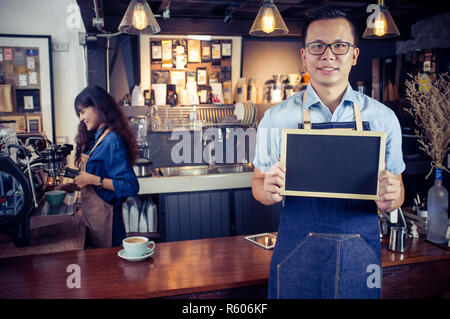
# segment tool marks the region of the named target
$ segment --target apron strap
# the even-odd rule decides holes
[[[302,109],[303,113],[303,128],[306,129],[311,129],[312,125],[310,121],[310,112],[309,108],[305,109],[304,107],[306,103],[306,90],[303,95]],[[355,101],[353,104],[353,106],[356,125],[356,130],[361,132],[363,131],[362,118],[359,106]]]
[[[94,146],[91,150],[87,155],[90,156],[91,154],[94,150],[99,144],[102,140],[111,130],[110,128],[107,128],[104,132],[100,137]]]
[[[306,129],[311,129],[312,127],[310,120],[310,111],[308,107],[305,111],[306,97],[307,94],[306,89],[303,95],[302,109],[303,111],[303,128]]]
[[[357,131],[363,132],[362,119],[359,106],[358,105],[355,101],[353,104],[355,120],[356,124]]]

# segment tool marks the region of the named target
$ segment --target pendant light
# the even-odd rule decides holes
[[[132,0],[128,7],[122,20],[118,28],[118,30],[123,32],[127,34],[154,34],[162,31],[154,16],[146,0]]]
[[[289,31],[279,11],[275,5],[274,6],[273,0],[264,0],[262,5],[252,26],[249,34],[255,36],[277,36],[287,34]]]
[[[379,10],[375,11],[369,18],[370,20],[374,14],[373,24],[371,28],[368,23],[362,38],[367,39],[380,39],[398,37],[400,33],[391,15],[384,4],[384,0],[378,0],[378,4]]]

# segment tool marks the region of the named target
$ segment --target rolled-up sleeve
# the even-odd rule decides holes
[[[270,119],[271,110],[269,109],[265,114],[263,118],[258,126],[256,142],[255,153],[255,157],[253,161],[253,165],[257,168],[263,172],[267,172],[271,166],[280,160],[280,149],[281,129],[272,127],[271,118]]]
[[[130,196],[135,196],[139,191],[139,185],[138,180],[133,170],[129,160],[123,143],[119,139],[114,139],[112,142],[108,144],[109,148],[107,155],[104,159],[105,168],[108,175],[112,180],[116,197],[121,198],[126,198]]]
[[[387,131],[386,152],[385,157],[385,161],[386,169],[395,175],[402,173],[406,167],[403,159],[402,148],[402,136],[401,129],[400,125],[396,116],[391,112],[392,114],[388,123]]]

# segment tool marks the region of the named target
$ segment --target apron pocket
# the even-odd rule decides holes
[[[382,269],[380,261],[372,248],[367,243],[361,235],[353,238],[340,242],[340,264],[339,289],[338,294],[339,298],[381,298]]]
[[[381,298],[381,266],[375,253],[363,238],[357,234],[334,234],[310,233],[277,264],[277,298],[325,298],[329,299],[336,298]]]
[[[277,298],[334,298],[336,278],[337,240],[327,234],[323,234],[309,233],[277,266]]]

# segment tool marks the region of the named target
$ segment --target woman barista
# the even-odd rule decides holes
[[[118,246],[126,235],[122,217],[122,204],[127,197],[137,195],[139,188],[138,180],[132,168],[132,164],[137,157],[137,144],[133,133],[129,127],[128,122],[113,97],[102,88],[98,86],[88,86],[76,97],[74,105],[76,113],[80,120],[76,142],[75,164],[80,168],[80,174],[73,180],[81,190],[83,216],[88,227],[87,234],[87,245],[94,248]]]

